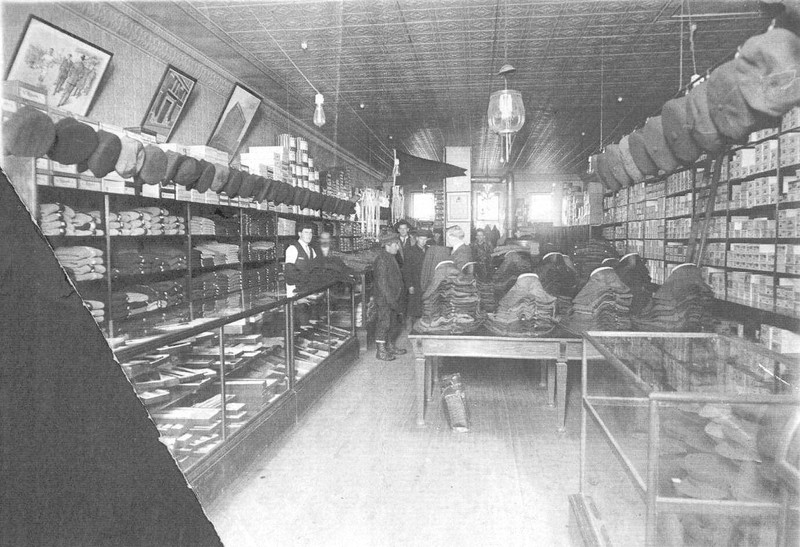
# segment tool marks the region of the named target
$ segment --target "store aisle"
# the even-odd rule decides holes
[[[567,545],[568,495],[577,492],[579,430],[577,368],[571,368],[572,383],[567,434],[557,434],[555,410],[547,407],[545,390],[538,385],[538,366],[519,362],[446,361],[444,372],[461,372],[466,385],[472,430],[462,434],[450,432],[439,399],[429,407],[427,428],[416,427],[413,410],[413,358],[409,354],[391,363],[376,362],[373,352],[363,353],[347,375],[336,384],[278,447],[244,472],[234,488],[206,510],[227,546],[304,545],[544,545]]]

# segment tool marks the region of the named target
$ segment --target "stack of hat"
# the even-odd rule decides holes
[[[481,325],[482,317],[476,283],[473,275],[461,272],[450,260],[438,263],[433,278],[422,296],[422,317],[415,322],[414,329],[420,332],[431,333],[445,333],[454,334],[471,332]]]
[[[680,332],[699,332],[705,330],[712,330],[715,322],[711,313],[711,307],[713,303],[713,291],[704,281],[699,268],[695,264],[687,263],[676,267],[665,282],[653,295],[651,300],[633,320],[636,330],[649,331]]]
[[[55,249],[54,253],[59,262],[75,281],[90,281],[104,278],[106,271],[104,263],[104,252],[100,249],[89,246],[63,246]]]
[[[657,287],[651,282],[651,278],[645,262],[638,253],[630,253],[623,256],[615,267],[617,273],[623,283],[628,286],[632,294],[631,311],[632,315],[638,315],[647,306],[651,299],[653,292]]]
[[[612,267],[600,267],[590,274],[588,282],[573,300],[572,312],[567,322],[568,326],[578,331],[596,330],[615,331],[625,331],[630,330],[630,306],[632,298],[630,290],[620,279]]]
[[[578,293],[578,279],[576,270],[572,268],[567,261],[567,257],[561,253],[551,252],[544,255],[537,271],[543,287],[546,292],[556,297],[556,314],[560,317],[566,317],[571,310],[573,297]]]
[[[244,270],[242,280],[242,285],[244,289],[257,288],[273,288],[277,286],[278,276],[278,268],[277,264],[270,264],[265,267]]]
[[[44,203],[39,206],[40,218],[40,225],[43,235],[50,236],[66,235],[71,236],[100,236],[104,235],[101,212],[97,210],[76,209],[60,203]]]
[[[572,258],[580,279],[584,280],[588,278],[589,274],[601,266],[603,261],[607,258],[616,258],[618,254],[612,244],[604,240],[590,239],[575,246]]]
[[[521,274],[532,272],[530,257],[528,250],[523,248],[515,247],[511,250],[507,250],[500,265],[495,271],[492,277],[492,281],[494,288],[494,296],[498,303],[514,285]]]
[[[517,281],[512,288],[499,302],[497,312],[488,314],[486,322],[487,328],[496,334],[504,336],[527,337],[541,337],[552,331],[555,326],[555,316],[556,298],[545,291],[537,274],[527,273],[519,276]]]

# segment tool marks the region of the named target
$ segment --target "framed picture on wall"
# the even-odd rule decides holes
[[[149,106],[141,125],[143,131],[163,136],[168,141],[187,103],[196,83],[196,79],[170,65],[168,65]]]
[[[89,111],[103,77],[110,63],[112,57],[111,53],[39,18],[30,16],[15,51],[6,74],[6,80],[17,80],[42,89],[46,93],[49,106],[56,107],[78,115],[86,115]]]
[[[469,202],[470,192],[461,192],[451,193],[446,193],[447,199],[447,212],[446,217],[448,222],[453,221],[459,222],[464,221],[468,222],[471,220],[470,215],[470,204]]]
[[[261,98],[257,95],[243,86],[236,84],[218,121],[207,144],[211,147],[227,152],[231,157],[236,153],[261,103]]]

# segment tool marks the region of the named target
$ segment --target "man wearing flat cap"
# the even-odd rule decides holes
[[[403,280],[396,256],[400,248],[400,239],[395,231],[382,233],[379,239],[382,248],[373,264],[374,291],[373,296],[377,312],[377,318],[375,334],[377,350],[376,359],[384,361],[393,361],[396,355],[406,354],[406,350],[399,349],[394,344],[400,322],[400,316],[403,311],[402,307],[404,287]]]
[[[491,269],[492,256],[491,258],[492,249],[487,237],[484,229],[479,228],[476,232],[475,236],[475,241],[471,243],[471,251],[476,263],[475,272],[476,277],[482,280],[488,279],[492,272]]]
[[[411,319],[412,323],[417,319],[422,316],[422,297],[421,278],[422,266],[427,249],[427,244],[428,240],[433,238],[433,233],[429,230],[420,230],[411,233],[414,236],[415,244],[407,249],[405,255],[405,260],[401,268],[404,284],[408,294],[407,298],[406,313]]]
[[[465,236],[463,229],[459,225],[454,225],[447,228],[446,235],[446,246],[452,249],[450,258],[456,267],[460,270],[468,263],[473,262],[472,250],[469,245],[466,245],[463,240]]]

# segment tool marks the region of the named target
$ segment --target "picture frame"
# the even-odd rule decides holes
[[[447,198],[447,212],[446,217],[448,222],[452,221],[459,222],[465,221],[468,222],[471,220],[470,213],[470,192],[451,192],[446,194]]]
[[[241,144],[262,101],[259,96],[245,87],[237,83],[232,91],[208,141],[207,146],[226,152],[231,156],[235,154]]]
[[[189,100],[197,81],[197,79],[169,64],[162,77],[141,123],[141,131],[162,136],[168,142]]]
[[[42,90],[47,96],[48,105],[78,115],[85,116],[89,111],[113,57],[112,53],[38,17],[31,15],[28,20],[14,52],[5,76],[6,81],[16,80]]]

